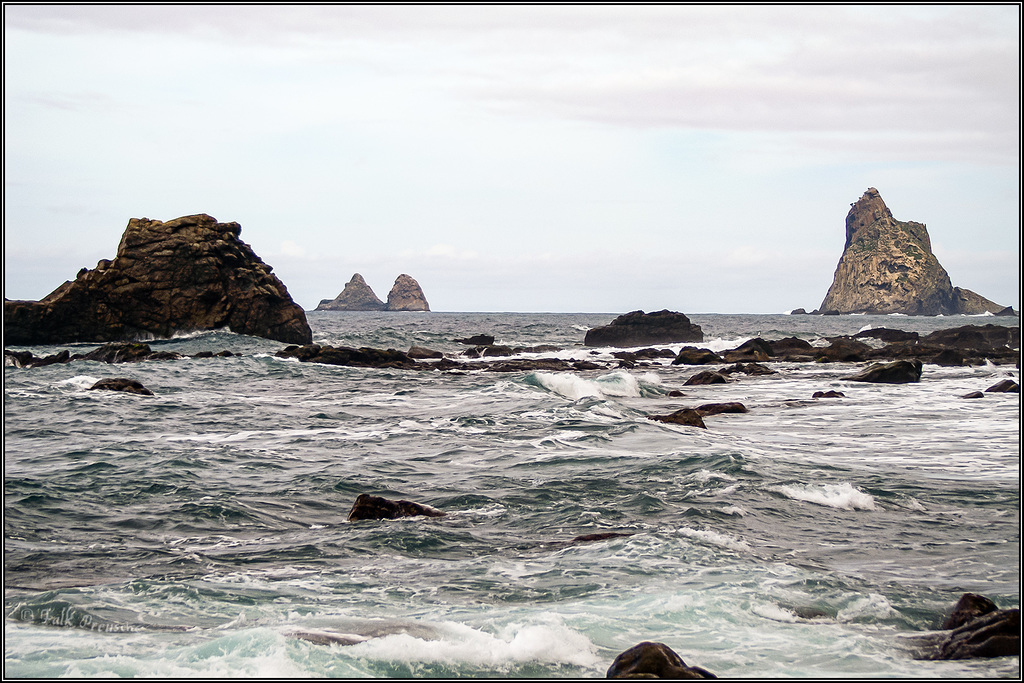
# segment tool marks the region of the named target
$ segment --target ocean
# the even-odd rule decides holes
[[[642,641],[663,641],[691,664],[729,678],[1020,678],[1019,657],[956,661],[922,661],[916,636],[935,630],[963,592],[981,593],[1003,608],[1020,605],[1020,394],[961,397],[1021,373],[1015,365],[925,366],[920,384],[882,385],[847,381],[864,363],[772,363],[773,375],[734,374],[728,385],[682,386],[701,366],[673,366],[664,358],[627,368],[565,372],[416,371],[330,366],[274,357],[284,344],[221,331],[149,341],[154,351],[232,351],[240,355],[111,365],[89,361],[4,370],[4,536],[5,676],[10,677],[366,677],[601,678],[617,654]],[[487,333],[508,346],[556,345],[563,350],[540,355],[607,362],[613,350],[582,347],[585,330],[611,321],[615,314],[362,313],[308,312],[316,344],[403,349],[416,345],[459,355],[458,338]],[[968,324],[1019,325],[1019,318],[693,314],[710,350],[730,350],[751,337],[821,339],[873,326],[925,332]],[[348,523],[348,510],[361,492],[429,504],[447,515]],[[724,400],[743,402],[749,413],[706,416],[707,430],[650,421],[647,416]],[[142,381],[156,396],[86,390],[104,376]],[[91,351],[98,343],[30,348],[37,356]],[[584,544],[573,538],[604,532],[622,534]],[[812,393],[832,389],[846,398],[813,400]]]

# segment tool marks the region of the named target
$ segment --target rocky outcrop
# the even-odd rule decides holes
[[[294,303],[283,283],[240,237],[239,223],[220,223],[206,214],[197,214],[164,222],[143,218],[130,220],[112,261],[103,259],[94,270],[82,269],[75,280],[66,282],[40,301],[4,301],[5,343],[17,345],[54,344],[95,341],[126,341],[156,337],[167,338],[179,332],[220,329],[292,343],[309,343],[312,335],[302,308]]]
[[[848,380],[861,382],[894,384],[919,382],[922,374],[922,361],[916,360],[900,360],[885,364],[877,363],[863,371],[847,378]]]
[[[429,305],[417,281],[408,275],[402,273],[396,280],[388,296],[387,311],[430,311]]]
[[[117,391],[149,396],[154,396],[153,392],[136,380],[125,378],[108,378],[99,380],[88,389],[93,390],[100,390]]]
[[[655,678],[678,679],[702,679],[717,678],[714,674],[700,667],[687,665],[681,657],[664,643],[642,642],[618,655],[606,673],[606,678]]]
[[[359,273],[355,273],[339,295],[333,300],[322,300],[315,310],[354,311],[376,311],[385,310],[386,304],[378,298]]]
[[[679,342],[703,342],[703,333],[701,327],[691,323],[685,314],[665,310],[649,313],[638,310],[619,316],[608,325],[591,329],[585,335],[584,346],[630,347]]]
[[[1005,307],[994,303],[969,290],[953,287],[948,275],[932,252],[928,233],[924,224],[911,221],[896,221],[875,188],[869,188],[852,207],[846,218],[846,243],[835,273],[833,283],[819,309],[819,313],[847,313],[933,315],[1000,313]]]

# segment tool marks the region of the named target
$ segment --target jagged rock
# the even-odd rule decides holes
[[[355,273],[339,295],[334,300],[322,300],[315,310],[354,311],[376,311],[385,310],[386,304],[380,300],[367,284],[361,274]]]
[[[949,348],[987,350],[1006,348],[1020,348],[1020,328],[1000,325],[987,324],[982,326],[974,325],[968,325],[940,330],[930,333],[920,340],[922,344],[929,344]]]
[[[458,339],[454,340],[458,343],[473,346],[485,346],[492,345],[496,339],[493,336],[489,335],[478,334],[470,337]]]
[[[901,360],[886,364],[874,364],[862,372],[847,378],[852,381],[876,383],[911,383],[920,381],[922,369],[922,363],[916,359],[911,361]]]
[[[964,593],[958,601],[949,617],[942,623],[941,630],[953,630],[965,624],[982,615],[997,611],[998,607],[993,601],[981,595],[972,593]]]
[[[695,409],[684,408],[667,415],[650,415],[646,417],[651,420],[666,423],[698,427],[706,430],[706,426],[700,413]]]
[[[404,353],[393,349],[384,350],[367,347],[356,349],[348,347],[334,347],[311,344],[302,346],[289,346],[275,354],[278,357],[295,358],[303,362],[311,362],[346,366],[403,369],[414,369],[418,367],[417,362]]]
[[[747,363],[742,363],[738,362],[731,366],[719,369],[718,372],[724,375],[730,375],[737,372],[746,374],[751,376],[762,375],[777,374],[776,371],[758,363],[753,362]]]
[[[681,657],[665,644],[645,641],[619,654],[606,673],[606,678],[656,678],[679,679],[698,679],[717,678],[714,674],[700,667],[687,665]]]
[[[89,390],[102,390],[119,391],[143,395],[154,396],[153,392],[145,387],[138,381],[126,378],[106,378],[98,381],[91,386]]]
[[[823,313],[850,313],[928,315],[975,314],[1000,312],[1004,308],[968,290],[952,287],[949,277],[932,252],[929,236],[924,223],[896,221],[876,189],[870,187],[852,207],[846,218],[846,242],[830,288],[819,309]]]
[[[938,651],[930,658],[938,660],[954,660],[972,658],[987,658],[1003,656],[1020,656],[1020,621],[1019,608],[992,611],[978,616],[955,628],[952,632],[939,646]]]
[[[1019,393],[1020,389],[1018,382],[1008,379],[1004,379],[984,391],[994,393]]]
[[[725,351],[723,357],[727,363],[736,363],[749,361],[760,362],[767,361],[774,355],[774,351],[769,343],[758,337],[748,340],[735,349]]]
[[[417,281],[408,275],[402,273],[396,280],[388,296],[387,311],[430,311],[428,303]]]
[[[444,516],[445,513],[432,507],[404,500],[395,501],[381,497],[367,494],[359,494],[348,516],[348,521],[391,519],[412,516],[422,516],[437,517]]]
[[[703,333],[700,326],[691,323],[684,314],[665,310],[649,313],[638,310],[619,316],[608,325],[591,329],[585,334],[584,346],[632,347],[679,342],[703,342]]]
[[[804,308],[800,307],[802,308],[797,308],[790,311],[791,316],[792,315],[805,315],[808,313],[807,312]]]
[[[100,261],[95,270],[82,269],[75,280],[66,282],[40,301],[4,301],[5,343],[17,345],[50,344],[89,341],[127,341],[149,337],[169,337],[178,332],[227,328],[236,333],[258,336],[289,343],[308,343],[312,336],[303,309],[293,302],[285,286],[240,237],[239,223],[220,223],[208,215],[200,214],[162,222],[145,218],[130,220],[118,247],[116,259]]]

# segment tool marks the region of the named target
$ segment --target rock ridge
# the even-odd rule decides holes
[[[836,268],[833,282],[817,313],[861,313],[874,314],[939,315],[1005,313],[1005,308],[969,290],[952,286],[949,276],[933,253],[925,224],[912,221],[897,221],[874,187],[867,190],[858,201],[852,204],[846,219],[846,239],[843,253]]]

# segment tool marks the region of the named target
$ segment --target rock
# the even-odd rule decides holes
[[[985,390],[986,392],[993,393],[1019,393],[1019,384],[1011,379],[1005,379],[1001,381]]]
[[[699,348],[691,346],[682,347],[673,362],[672,360],[672,365],[678,365],[682,364],[691,365],[696,365],[715,364],[725,362],[722,357],[707,349]]]
[[[608,325],[591,329],[585,335],[584,346],[632,347],[681,342],[703,342],[703,333],[700,327],[691,323],[684,314],[665,310],[649,313],[638,310],[619,316]]]
[[[436,517],[445,516],[444,512],[428,506],[404,500],[393,501],[382,497],[365,494],[359,494],[348,516],[348,521],[391,519],[412,516],[423,516]]]
[[[609,532],[600,532],[578,536],[571,540],[569,544],[574,544],[595,542],[612,538],[627,537],[633,535],[629,533]]]
[[[979,391],[975,391],[964,395],[960,398],[969,399],[984,398],[984,394]]]
[[[931,358],[929,362],[936,365],[947,367],[956,367],[963,366],[965,362],[964,356],[958,349],[945,349]]]
[[[1018,316],[1018,312],[1014,310],[1011,306],[1007,306],[1007,307],[995,313],[996,316]]]
[[[89,390],[101,390],[120,391],[124,392],[150,396],[154,395],[152,391],[148,389],[138,381],[126,378],[106,378],[98,381],[91,386]]]
[[[300,346],[290,346],[278,352],[275,356],[286,358],[292,357],[304,362],[312,362],[346,366],[401,369],[417,369],[417,362],[404,353],[393,349],[384,350],[367,347],[359,348],[322,346],[314,344]]]
[[[322,300],[315,310],[354,311],[378,311],[385,310],[386,304],[378,298],[359,273],[355,273],[339,295],[334,300]]]
[[[408,275],[402,273],[396,280],[388,296],[387,311],[420,311],[425,312],[430,311],[428,303],[417,281]]]
[[[972,593],[964,593],[958,601],[949,617],[942,623],[941,630],[953,630],[965,624],[982,615],[997,611],[998,607],[994,602],[983,596]]]
[[[740,363],[738,362],[733,365],[728,367],[719,369],[718,372],[724,375],[730,375],[737,372],[746,374],[751,376],[762,375],[777,374],[776,371],[758,363],[751,362],[749,363]]]
[[[646,417],[651,420],[666,423],[698,427],[706,430],[706,426],[700,413],[693,409],[685,408],[676,411],[668,415],[650,415]]]
[[[938,650],[931,658],[938,660],[954,660],[972,658],[986,658],[1004,656],[1020,656],[1020,622],[1019,609],[1014,608],[989,612],[970,620],[954,629],[946,639],[940,643]]]
[[[438,359],[443,358],[443,353],[438,351],[431,350],[423,347],[415,346],[411,346],[406,355],[414,360],[427,359]]]
[[[728,383],[724,375],[714,371],[702,371],[689,378],[684,384],[684,386],[719,384]]]
[[[812,398],[841,398],[845,397],[845,394],[839,391],[831,390],[826,391],[818,391],[813,393]]]
[[[921,343],[928,345],[934,345],[946,348],[986,350],[1020,347],[1020,329],[1016,327],[988,324],[983,326],[973,325],[968,325],[936,331],[922,338]]]
[[[179,332],[228,328],[235,333],[252,335],[289,343],[310,343],[311,333],[303,309],[293,302],[286,287],[240,237],[239,223],[220,223],[208,215],[200,214],[163,222],[142,218],[129,221],[113,261],[101,261],[95,270],[82,269],[75,280],[66,282],[40,301],[4,301],[5,343],[17,345],[54,344],[89,341],[127,341],[155,336],[165,338]]]
[[[920,336],[918,332],[907,332],[900,330],[885,328],[875,328],[867,330],[863,330],[852,336],[855,338],[862,338],[867,337],[874,338],[887,343],[918,340]]]
[[[700,667],[688,666],[682,658],[664,643],[642,642],[618,655],[606,673],[606,678],[648,678],[691,679],[717,678],[714,674]]]
[[[790,311],[790,315],[805,315],[808,313],[805,309],[801,307],[802,308],[797,308]]]
[[[488,346],[494,344],[495,339],[493,336],[489,335],[478,334],[470,337],[458,339],[454,340],[458,343],[473,346]]]
[[[700,416],[704,417],[724,413],[745,413],[749,411],[742,403],[736,402],[726,402],[724,403],[713,403],[700,405],[695,410]]]
[[[108,343],[84,355],[79,359],[103,362],[112,364],[122,362],[137,362],[149,358],[153,353],[151,347],[144,343]]]
[[[724,352],[723,356],[726,362],[735,363],[749,361],[767,361],[775,354],[769,343],[760,338],[753,338],[748,340],[735,349]]]
[[[895,220],[876,189],[870,187],[852,207],[846,218],[846,242],[830,288],[819,309],[823,312],[884,314],[899,313],[910,315],[939,315],[995,313],[1004,308],[970,291],[952,287],[949,277],[932,252],[929,235],[924,224],[910,221],[904,222]]]
[[[918,360],[907,361],[901,360],[885,364],[876,363],[859,373],[846,379],[853,381],[879,383],[911,383],[920,381],[922,369],[922,363]]]
[[[802,360],[814,354],[816,350],[814,346],[805,340],[794,337],[788,337],[779,340],[769,341],[768,343],[776,360],[787,360],[791,357],[796,357]]]
[[[830,339],[830,346],[822,348],[816,348],[814,352],[815,359],[820,362],[864,362],[872,352],[872,348],[866,343],[846,338],[839,337]]]

